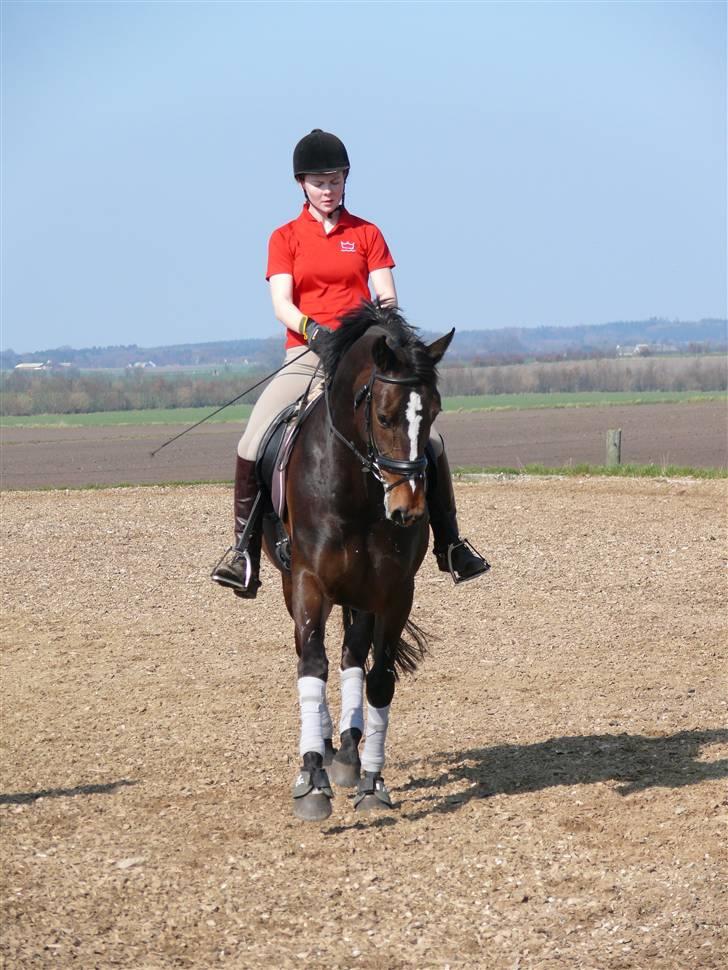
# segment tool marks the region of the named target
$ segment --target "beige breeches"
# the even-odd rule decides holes
[[[312,352],[306,353],[304,348],[290,348],[286,353],[284,363],[290,364],[274,377],[259,398],[254,407],[238,445],[238,455],[245,460],[252,461],[256,459],[259,446],[267,430],[277,415],[304,393],[315,373],[320,358]],[[430,444],[437,458],[443,451],[442,437],[433,428],[431,432]]]
[[[260,396],[254,407],[238,445],[238,455],[245,460],[254,461],[261,441],[270,425],[279,413],[304,393],[315,373],[319,360],[316,354],[301,347],[296,347],[286,351],[284,364],[290,364],[275,376]]]

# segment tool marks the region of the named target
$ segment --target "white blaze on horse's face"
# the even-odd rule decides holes
[[[390,405],[390,427],[396,423],[396,431],[388,431],[389,441],[382,431],[388,425],[383,425],[380,417],[380,444],[383,436],[386,442],[386,453],[401,460],[416,461],[420,455],[420,439],[423,433],[423,422],[425,418],[425,402],[421,394],[408,388],[405,395],[401,396],[397,412],[398,418],[395,422],[391,401]],[[404,526],[412,525],[423,516],[426,507],[425,488],[423,476],[409,478],[393,471],[382,470],[385,483],[392,484],[391,490],[384,490],[384,505],[386,517],[397,524]]]
[[[406,415],[410,445],[410,452],[409,459],[412,461],[418,457],[418,447],[419,431],[422,419],[423,409],[421,396],[413,390],[410,394],[409,401],[407,406]],[[410,486],[414,494],[416,487],[414,480],[410,480]]]

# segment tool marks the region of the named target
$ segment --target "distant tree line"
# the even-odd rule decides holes
[[[243,375],[219,376],[212,378],[187,377],[180,375],[160,376],[148,371],[136,371],[120,376],[72,374],[58,374],[53,372],[29,373],[13,372],[2,379],[2,392],[0,396],[0,415],[29,415],[51,413],[86,413],[102,411],[120,411],[207,406],[218,406],[233,398],[265,376],[265,372],[247,372]],[[254,403],[262,391],[262,387],[244,398],[244,403]]]
[[[443,396],[477,395],[482,394],[605,391],[725,391],[728,386],[728,356],[696,356],[692,357],[661,357],[599,358],[576,361],[560,361],[474,367],[466,366],[441,366],[439,386]]]
[[[448,353],[447,360],[448,367],[457,364],[463,366],[477,367],[531,363],[535,361],[540,363],[610,359],[618,358],[620,355],[617,347],[603,348],[586,348],[573,347],[562,351],[531,353],[501,352],[479,353],[471,357],[462,357],[453,352],[452,347]],[[722,345],[698,342],[692,342],[683,347],[679,356],[725,355],[728,351],[728,344]],[[639,356],[664,356],[665,352],[656,351],[649,345],[642,345]]]
[[[539,392],[614,391],[725,391],[728,385],[728,356],[694,356],[572,360],[481,366],[442,365],[440,369],[440,389],[443,396]],[[201,378],[179,374],[162,376],[154,372],[137,370],[118,376],[94,374],[42,372],[38,373],[13,372],[3,377],[0,410],[1,415],[30,415],[48,413],[84,413],[100,411],[219,406],[262,378],[266,371]],[[253,403],[261,392],[261,388],[244,398],[246,403]]]

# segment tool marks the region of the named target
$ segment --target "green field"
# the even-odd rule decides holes
[[[647,392],[597,392],[508,394],[450,397],[443,400],[444,411],[483,411],[513,409],[553,408],[656,403],[693,402],[728,399],[728,395],[715,392],[670,392],[651,391]],[[4,427],[73,427],[166,424],[188,425],[199,421],[215,408],[199,408],[160,409],[99,412],[84,414],[50,414],[2,417],[0,423]],[[249,416],[253,405],[233,405],[209,420],[213,422],[243,423]]]
[[[666,464],[621,464],[617,466],[593,465],[583,463],[554,467],[537,464],[527,464],[519,468],[497,467],[458,466],[453,469],[453,476],[458,477],[499,475],[508,477],[529,476],[582,477],[588,476],[670,478],[728,479],[728,468],[699,468]]]

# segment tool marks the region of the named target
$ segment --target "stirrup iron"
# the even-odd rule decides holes
[[[485,558],[470,542],[467,538],[461,538],[458,542],[449,544],[447,551],[447,563],[448,569],[455,585],[457,585],[475,580],[486,573],[490,568],[490,564]],[[480,559],[485,566],[471,576],[463,577],[454,568],[452,559],[454,551],[462,547],[466,548],[474,556]]]
[[[226,585],[230,588],[248,589],[252,573],[252,564],[248,548],[250,537],[258,522],[260,515],[260,508],[262,500],[262,494],[259,490],[254,500],[247,520],[244,525],[242,533],[238,537],[234,545],[228,547],[212,569],[209,577],[215,582],[219,582],[216,578],[217,570],[230,558],[230,563],[234,563],[237,557],[245,560],[245,586],[237,587],[225,582],[219,585]]]

